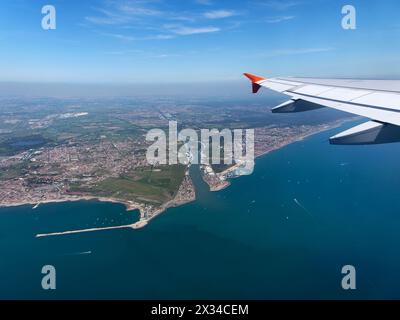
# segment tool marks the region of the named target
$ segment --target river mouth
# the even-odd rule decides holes
[[[198,200],[200,199],[210,192],[210,189],[207,183],[203,180],[201,171],[200,166],[201,165],[194,165],[192,164],[189,169],[189,173],[191,178],[192,179],[196,194],[196,199]]]

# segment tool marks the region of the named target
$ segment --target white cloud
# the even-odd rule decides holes
[[[92,24],[108,28],[107,32],[101,34],[125,41],[142,40],[166,40],[175,38],[179,36],[184,36],[198,34],[219,32],[223,28],[212,26],[194,24],[202,18],[215,19],[223,19],[237,14],[231,10],[216,10],[207,12],[203,14],[196,14],[187,11],[177,12],[161,11],[160,7],[155,7],[155,3],[161,3],[161,0],[123,0],[119,1],[111,0],[107,0],[102,8],[95,8],[97,14],[85,17],[86,21]],[[127,34],[121,32],[122,29],[127,30],[129,29],[134,31],[141,30],[144,34]],[[151,32],[156,33],[151,36]]]
[[[297,49],[299,48],[293,49],[284,49],[274,50],[270,52],[261,54],[258,56],[267,57],[285,56],[292,55],[297,55],[306,54],[319,53],[333,51],[334,49],[335,48],[327,47],[317,47],[313,48],[303,48]]]
[[[196,21],[195,17],[187,15],[171,15],[173,16],[167,18],[170,20],[172,20],[184,22],[194,22]]]
[[[113,37],[113,38],[125,41],[135,41],[154,40],[167,40],[175,38],[175,36],[170,34],[161,34],[148,36],[142,37],[137,37],[126,35],[114,33],[101,33],[101,35],[106,36]]]
[[[286,10],[299,5],[300,3],[301,2],[293,1],[283,1],[273,0],[269,0],[262,3],[263,4],[275,10]]]
[[[124,4],[126,5],[121,5],[118,7],[121,12],[126,14],[129,15],[149,16],[158,16],[162,14],[162,12],[158,10],[143,7],[128,5]]]
[[[105,9],[95,9],[102,15],[94,16],[89,16],[85,17],[85,20],[93,24],[104,25],[114,25],[127,23],[131,21],[132,19],[131,17],[122,15]]]
[[[91,23],[101,25],[114,25],[132,23],[130,22],[136,21],[140,18],[153,17],[164,15],[161,11],[145,6],[146,2],[140,1],[132,1],[130,2],[119,3],[113,2],[109,2],[105,8],[96,8],[95,10],[100,13],[100,15],[90,16],[85,17],[85,20]]]
[[[174,33],[178,35],[191,35],[195,34],[212,33],[220,31],[220,28],[215,27],[211,26],[203,27],[191,27],[176,25],[164,25],[165,28]]]
[[[236,15],[236,12],[232,10],[212,10],[214,11],[209,11],[205,13],[204,12],[204,17],[208,18],[209,19],[219,19],[231,17]]]
[[[175,38],[175,36],[171,35],[162,34],[158,35],[152,36],[145,38],[148,40],[167,40]]]
[[[102,35],[112,37],[120,40],[127,41],[131,41],[138,40],[134,37],[120,34],[112,33],[102,33]]]
[[[157,55],[153,55],[152,57],[162,59],[168,58],[172,58],[181,57],[181,55],[179,54],[155,54]]]
[[[294,16],[279,16],[281,17],[276,17],[270,18],[265,21],[268,23],[278,23],[290,20],[292,20],[296,17]]]

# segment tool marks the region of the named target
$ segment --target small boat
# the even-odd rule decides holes
[[[39,207],[40,203],[40,202],[36,204],[32,209],[37,209]]]

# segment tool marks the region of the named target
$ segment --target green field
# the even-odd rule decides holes
[[[185,175],[185,166],[176,165],[174,166],[165,166],[157,168],[153,168],[149,167],[136,170],[124,176],[116,178],[107,178],[95,186],[89,188],[77,186],[72,186],[69,190],[73,191],[89,193],[98,196],[111,197],[119,199],[143,202],[151,204],[159,205],[174,198]]]

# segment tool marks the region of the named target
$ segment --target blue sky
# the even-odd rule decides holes
[[[398,0],[371,1],[303,0],[280,1],[276,0],[115,0],[2,0],[0,6],[0,81],[35,82],[102,83],[160,83],[223,81],[240,79],[242,72],[249,72],[269,76],[366,77],[371,78],[400,78],[400,4]],[[41,27],[41,7],[47,4],[55,5],[57,12],[57,30],[44,31]],[[341,26],[341,7],[346,4],[353,4],[357,10],[357,30],[343,30]]]

